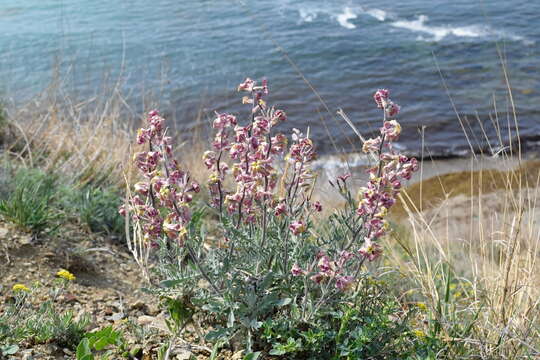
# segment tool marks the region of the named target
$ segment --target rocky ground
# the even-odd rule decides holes
[[[39,284],[36,290],[32,291],[31,300],[35,305],[47,300],[59,269],[67,269],[75,275],[76,279],[56,300],[56,309],[71,310],[79,317],[88,314],[92,320],[88,330],[96,330],[111,325],[116,329],[121,329],[131,348],[139,347],[143,350],[138,359],[157,359],[157,350],[161,344],[168,340],[168,332],[164,319],[165,315],[160,310],[158,300],[153,296],[142,291],[144,283],[137,265],[130,255],[126,247],[119,243],[103,237],[74,232],[64,234],[59,238],[43,240],[36,240],[5,223],[0,222],[0,314],[4,311],[7,303],[13,300],[12,285],[19,283],[30,286]],[[60,347],[53,343],[45,344],[18,343],[20,350],[12,359],[75,359],[73,351]],[[177,340],[171,359],[206,359],[210,353],[209,345],[202,342],[193,327],[183,339]],[[224,353],[219,358],[239,358],[240,353],[236,356]]]

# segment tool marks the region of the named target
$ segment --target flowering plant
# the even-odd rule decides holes
[[[316,176],[310,165],[316,156],[313,140],[296,128],[290,138],[274,130],[288,118],[284,111],[269,106],[265,100],[270,91],[264,79],[260,84],[248,78],[237,89],[248,94],[241,101],[250,108],[247,122],[243,123],[232,114],[217,113],[212,125],[216,132],[211,149],[204,153],[203,161],[210,173],[207,183],[210,198],[208,206],[198,207],[193,205],[193,195],[200,191],[200,186],[191,180],[189,173],[173,158],[172,139],[168,136],[163,117],[156,111],[149,112],[146,127],[138,131],[137,144],[145,146],[147,150],[135,153],[134,161],[143,179],[133,186],[134,192],[120,212],[131,215],[137,246],[130,242],[130,248],[143,267],[147,263],[150,249],[157,248],[160,264],[157,271],[163,281],[157,292],[166,297],[182,299],[186,312],[210,321],[213,329],[206,335],[209,340],[231,340],[243,333],[248,351],[265,346],[259,342],[263,324],[270,318],[283,315],[307,325],[313,317],[336,308],[340,304],[354,302],[359,295],[366,261],[375,261],[383,252],[377,240],[388,231],[387,213],[394,203],[403,181],[409,179],[418,166],[416,161],[396,152],[391,144],[400,136],[401,126],[393,118],[399,111],[399,106],[391,101],[387,90],[378,90],[373,97],[382,110],[384,119],[378,137],[365,141],[362,149],[376,160],[376,164],[368,169],[370,178],[366,186],[360,189],[355,199],[348,187],[348,173],[330,183],[348,200],[345,208],[334,212],[323,226],[316,227],[313,220],[322,210],[322,204],[312,199]],[[218,221],[217,229],[208,233],[207,229],[213,218]]]

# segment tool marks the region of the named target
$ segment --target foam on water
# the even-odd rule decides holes
[[[324,15],[328,18],[335,20],[338,24],[344,28],[349,29],[355,29],[357,26],[350,21],[358,18],[358,9],[348,6],[315,6],[305,7],[305,6],[297,9],[300,18],[300,22],[310,23],[317,19],[320,15]]]
[[[461,38],[504,38],[516,41],[522,41],[526,40],[522,37],[501,31],[494,30],[494,29],[487,25],[480,25],[454,26],[448,25],[442,26],[428,25],[429,18],[425,15],[420,15],[414,20],[406,20],[400,19],[389,24],[393,27],[404,29],[414,32],[421,33],[432,37],[427,38],[421,35],[417,37],[418,40],[427,41],[440,41],[450,36]]]
[[[313,9],[300,8],[298,11],[299,12],[300,20],[303,22],[312,22],[316,19],[318,15],[318,11]]]
[[[387,12],[383,10],[374,8],[376,9],[368,9],[364,10],[364,13],[382,22],[386,20],[389,16]]]
[[[297,8],[301,22],[312,23],[321,16],[332,19],[345,29],[352,30],[356,29],[358,21],[352,22],[361,15],[366,15],[379,21],[388,23],[392,27],[407,30],[418,34],[416,40],[421,41],[438,42],[450,37],[469,39],[506,39],[514,41],[520,41],[527,45],[531,45],[535,42],[518,35],[501,30],[496,30],[487,25],[476,24],[461,26],[455,26],[451,24],[443,25],[435,25],[429,24],[430,18],[426,15],[419,15],[413,20],[400,18],[382,9],[374,8],[367,8],[349,5],[345,6],[341,5],[327,6],[312,6],[308,7],[304,6]]]
[[[350,7],[345,7],[344,9],[343,7],[343,12],[337,15],[336,14],[336,19],[341,26],[348,29],[355,29],[357,25],[355,25],[349,21],[357,18],[357,16]]]

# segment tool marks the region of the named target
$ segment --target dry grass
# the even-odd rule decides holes
[[[144,121],[144,115],[134,112],[128,101],[119,90],[120,86],[114,86],[109,90],[105,90],[98,96],[81,102],[66,94],[60,82],[55,82],[39,95],[23,106],[7,106],[9,136],[4,153],[18,158],[25,167],[37,167],[60,174],[66,182],[81,186],[90,183],[97,185],[101,184],[120,188],[125,185],[125,175],[129,178],[136,176],[135,169],[124,167],[138,149],[133,147],[136,127]],[[196,180],[204,179],[205,170],[200,158],[207,141],[197,132],[189,143],[177,144],[177,158],[191,169]],[[150,109],[155,102],[145,101],[149,105],[144,108]],[[175,139],[177,134],[171,134]]]
[[[417,208],[411,209],[405,206],[408,216],[409,230],[389,240],[386,245],[392,264],[418,288],[420,295],[430,306],[432,316],[440,324],[445,337],[469,349],[468,354],[480,359],[504,359],[533,358],[540,355],[540,237],[538,187],[528,187],[525,179],[533,180],[531,175],[523,177],[523,168],[497,175],[506,186],[495,190],[490,187],[487,194],[483,192],[483,172],[470,172],[469,190],[464,194],[450,198],[451,187],[444,193],[446,200],[426,211],[419,212]],[[460,297],[448,296],[443,285],[455,278],[460,292]],[[455,328],[468,322],[472,324],[468,331],[457,332]],[[411,203],[410,197],[405,193],[406,203]],[[537,171],[535,185],[540,178]]]

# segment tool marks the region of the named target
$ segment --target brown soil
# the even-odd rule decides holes
[[[111,325],[116,329],[121,329],[131,348],[140,347],[143,351],[142,359],[156,359],[159,346],[168,340],[168,332],[164,320],[165,316],[160,310],[157,298],[142,291],[144,284],[137,265],[125,247],[103,237],[73,231],[63,234],[62,238],[34,241],[31,237],[0,221],[0,314],[4,311],[8,302],[13,300],[12,285],[19,283],[31,287],[39,283],[36,289],[31,292],[30,301],[34,306],[50,298],[50,291],[59,269],[67,269],[75,275],[76,279],[55,301],[56,309],[72,310],[78,319],[86,313],[92,319],[88,330],[99,329]],[[33,344],[25,342],[19,345],[20,351],[9,359],[75,359],[75,352],[60,347],[53,343],[47,344]],[[193,330],[177,342],[171,359],[207,359],[209,354],[208,345],[202,343]],[[231,353],[220,356],[221,359],[230,358]]]

